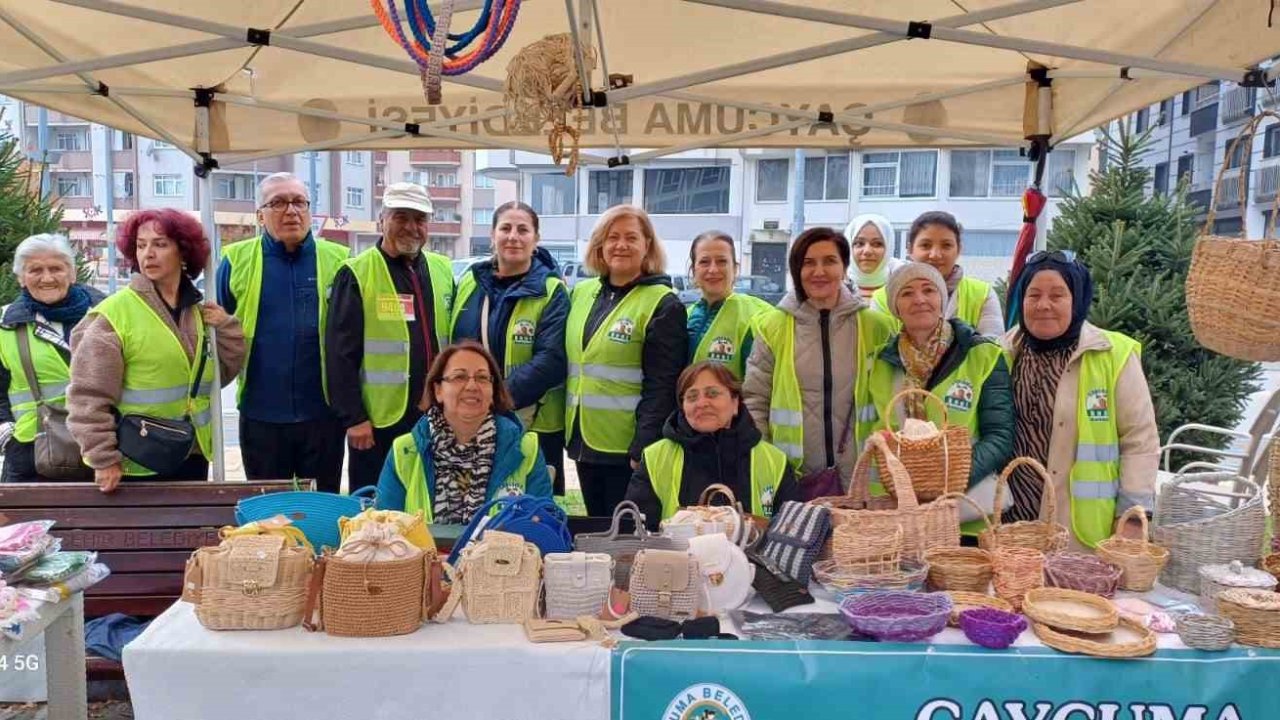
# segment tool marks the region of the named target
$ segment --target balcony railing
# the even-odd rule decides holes
[[[428,193],[433,200],[459,200],[461,195],[461,187],[456,185],[450,186],[437,186],[433,185],[428,187]]]
[[[456,150],[432,149],[426,149],[422,150],[410,150],[410,164],[439,164],[456,165],[461,164],[461,152]]]
[[[1217,208],[1226,209],[1239,207],[1241,202],[1240,179],[1243,173],[1239,167],[1225,172],[1221,183],[1218,188]]]
[[[1275,197],[1280,186],[1280,164],[1266,167],[1261,167],[1255,171],[1253,181],[1253,197],[1259,201],[1270,201]]]
[[[1207,212],[1212,192],[1212,188],[1203,188],[1205,189],[1193,190],[1188,194],[1188,202],[1197,207],[1201,213]]]
[[[452,235],[456,236],[461,234],[461,222],[430,222],[428,226],[428,233],[434,235]]]
[[[1218,82],[1213,82],[1197,87],[1194,92],[1195,96],[1195,108],[1200,109],[1212,103],[1216,103],[1220,95],[1220,87]]]
[[[1222,96],[1221,104],[1221,117],[1223,123],[1231,123],[1254,115],[1256,96],[1256,88],[1237,87],[1232,89]]]

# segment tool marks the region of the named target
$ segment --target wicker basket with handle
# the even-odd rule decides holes
[[[186,563],[183,599],[195,604],[195,616],[204,627],[215,630],[272,630],[297,626],[303,619],[308,583],[314,564],[314,556],[310,548],[289,543],[282,535],[248,535],[227,538],[218,546],[197,549]]]
[[[910,388],[897,393],[881,411],[887,431],[893,438],[889,445],[902,463],[911,479],[913,488],[918,501],[927,502],[950,492],[963,491],[968,482],[972,461],[972,445],[968,427],[949,423],[947,406],[941,399],[926,390]],[[901,432],[894,432],[891,422],[893,408],[902,400],[913,396],[918,396],[941,407],[942,426],[935,435],[923,438],[906,436]],[[896,495],[893,474],[887,474],[881,480],[889,495]],[[878,452],[877,461],[879,467],[885,467],[886,459]]]
[[[1162,485],[1157,503],[1152,533],[1153,541],[1170,550],[1170,558],[1160,574],[1161,584],[1194,594],[1200,591],[1200,567],[1211,564],[1225,564],[1237,559],[1246,565],[1254,565],[1261,555],[1266,520],[1261,490],[1254,482],[1231,473],[1217,472],[1183,473]]]
[[[994,525],[979,533],[979,546],[992,551],[1000,547],[1023,547],[1035,549],[1045,553],[1057,552],[1065,548],[1069,538],[1067,529],[1056,521],[1056,493],[1052,477],[1040,462],[1030,457],[1018,457],[1009,463],[998,478],[994,499]],[[1024,465],[1030,467],[1042,480],[1041,506],[1038,520],[1003,524],[1000,517],[1003,499],[1010,477],[1017,468]]]
[[[1149,541],[1149,525],[1145,508],[1133,505],[1120,516],[1117,526],[1123,528],[1129,519],[1136,517],[1141,522],[1141,539],[1132,539],[1116,534],[1099,542],[1095,549],[1097,556],[1121,569],[1120,589],[1139,592],[1152,590],[1157,577],[1169,558],[1169,550]]]

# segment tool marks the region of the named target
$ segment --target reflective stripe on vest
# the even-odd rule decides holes
[[[643,377],[642,358],[647,325],[658,305],[673,289],[663,285],[644,285],[633,288],[614,307],[584,347],[584,338],[587,322],[602,285],[599,277],[578,282],[574,289],[566,329],[566,348],[569,366],[566,403],[566,427],[571,428],[577,419],[584,442],[597,452],[622,453],[627,451],[635,433],[635,410],[640,401]]]
[[[402,417],[409,406],[408,390],[409,374],[409,333],[400,299],[381,250],[375,245],[345,263],[351,269],[359,287],[363,305],[365,344],[361,367],[361,391],[366,411],[374,427],[383,428],[392,425]],[[429,275],[433,307],[432,328],[441,349],[448,343],[450,311],[454,286],[450,261],[437,253],[423,252]]]
[[[773,308],[768,303],[752,296],[734,293],[724,300],[715,317],[704,333],[692,355],[691,364],[708,360],[724,364],[740,382],[745,376],[746,357],[742,353],[745,339],[751,328],[751,321],[755,316]]]
[[[194,426],[199,447],[205,458],[211,458],[210,395],[212,389],[214,356],[210,355],[200,380],[200,392],[192,399],[188,395],[206,338],[203,322],[197,322],[196,354],[190,358],[178,337],[148,303],[131,288],[126,288],[109,297],[88,313],[103,316],[111,325],[120,341],[124,363],[121,399],[116,409],[122,414],[137,413],[173,420],[189,415]],[[124,459],[123,474],[132,476],[155,475],[151,470]],[[183,312],[196,312],[193,307]]]
[[[961,320],[972,327],[977,328],[983,308],[991,290],[990,284],[980,280],[966,276],[961,279],[955,291],[957,297],[954,314],[950,316]],[[902,323],[892,313],[887,295],[887,288],[883,286],[872,293],[872,299],[893,323],[895,332],[901,331]]]
[[[1101,331],[1112,346],[1107,350],[1088,351],[1082,354],[1078,389],[1077,412],[1077,447],[1069,478],[1072,530],[1081,543],[1090,547],[1112,535],[1120,486],[1120,443],[1114,408],[1118,378],[1130,356],[1141,354],[1141,345],[1125,335],[1110,331]]]
[[[405,490],[405,513],[423,512],[425,523],[434,523],[433,500],[430,496],[425,468],[415,439],[411,432],[395,438],[392,449],[393,466],[398,479]],[[539,447],[536,433],[528,432],[523,435],[520,442],[521,462],[514,473],[506,478],[499,492],[505,491],[509,494],[522,494],[526,486],[528,477],[536,461]],[[486,497],[486,501],[493,499],[494,493]]]
[[[646,447],[643,454],[651,484],[662,505],[661,519],[670,518],[680,507],[680,497],[683,475],[684,447],[668,439],[662,439]],[[765,517],[772,517],[774,499],[788,460],[783,452],[769,443],[762,440],[753,447],[750,454],[751,502],[748,512]]]
[[[766,343],[772,352],[774,360],[769,426],[771,443],[785,453],[797,470],[804,460],[803,423],[803,400],[795,365],[795,320],[791,314],[780,310],[773,310],[755,317],[753,329],[756,341]],[[860,448],[874,430],[878,416],[868,389],[874,352],[888,340],[892,332],[888,317],[875,310],[865,309],[857,312],[857,345],[852,354],[857,361],[854,395],[855,411],[854,448]]]
[[[239,376],[238,402],[242,402],[246,386],[245,380],[251,356],[261,298],[264,257],[263,236],[258,236],[227,246],[222,253],[230,266],[229,287],[236,300],[236,315],[241,321],[245,338],[245,355]],[[327,402],[328,399],[324,341],[330,290],[337,272],[349,255],[349,249],[344,245],[313,237],[316,256],[318,304],[318,323],[322,387]]]
[[[503,364],[504,377],[509,378],[515,369],[532,360],[535,340],[543,313],[557,290],[565,284],[556,276],[547,276],[544,295],[533,297],[522,297],[517,300],[507,324],[505,343],[505,357],[500,359]],[[564,428],[565,398],[566,391],[563,384],[548,391],[533,405],[518,409],[516,413],[527,428],[537,432],[561,432]],[[456,328],[457,321],[478,285],[473,270],[468,270],[459,282],[451,318],[451,327]],[[455,336],[454,341],[460,340]]]
[[[12,436],[19,442],[28,443],[34,441],[37,433],[37,419],[35,398],[29,386],[21,362],[16,333],[23,332],[27,334],[33,368],[44,399],[51,406],[64,407],[66,390],[69,382],[69,366],[55,345],[37,338],[31,324],[25,323],[14,328],[0,328],[0,360],[10,375],[8,394],[10,408],[15,419]]]

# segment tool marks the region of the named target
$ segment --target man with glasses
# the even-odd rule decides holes
[[[433,205],[424,187],[408,182],[392,184],[385,189],[379,227],[383,235],[375,246],[348,261],[335,278],[325,344],[328,360],[326,368],[331,405],[346,429],[349,452],[349,491],[375,484],[394,439],[410,431],[426,407],[425,380],[428,368],[447,341],[454,284],[449,257],[424,251]]]
[[[262,234],[227,246],[217,274],[219,303],[240,319],[245,331],[247,354],[239,377],[240,445],[247,479],[315,479],[319,489],[335,492],[339,489],[345,430],[326,402],[324,336],[330,286],[349,253],[347,246],[312,237],[310,204],[305,185],[294,175],[282,172],[266,176],[259,185],[257,218]]]

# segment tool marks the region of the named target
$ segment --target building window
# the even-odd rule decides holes
[[[577,213],[577,200],[576,177],[566,176],[561,172],[535,174],[531,175],[531,205],[539,215],[572,215]]]
[[[1263,157],[1270,158],[1280,156],[1280,124],[1271,124],[1265,131]]]
[[[1177,172],[1176,183],[1190,182],[1194,172],[1194,155],[1187,154],[1179,157],[1177,164]]]
[[[348,186],[346,189],[346,194],[345,203],[346,207],[355,208],[363,208],[365,200],[365,188]]]
[[[431,222],[440,223],[456,223],[461,221],[461,218],[457,211],[456,207],[451,206],[441,207],[437,206],[431,216]]]
[[[430,185],[433,187],[454,187],[458,186],[457,177],[455,173],[435,173],[430,176]]]
[[[647,212],[657,214],[726,214],[729,210],[730,178],[731,169],[727,166],[700,167],[645,170],[644,177],[645,208]]]
[[[789,159],[761,159],[756,162],[756,201],[761,202],[785,202],[787,198],[790,163]]]
[[[963,240],[964,242],[963,251],[966,257],[992,257],[999,258],[1012,256],[1019,235],[1019,231],[987,230],[977,230],[965,228]]]
[[[90,186],[87,176],[79,175],[60,175],[56,176],[57,180],[57,193],[60,197],[67,198],[91,197]]]
[[[1135,120],[1135,131],[1140,134],[1146,131],[1149,125],[1149,106],[1141,109],[1136,113]]]
[[[822,157],[806,157],[804,168],[804,197],[805,201],[840,200],[847,200],[849,191],[849,158],[847,154],[835,154]]]
[[[453,256],[456,243],[454,237],[431,235],[429,239],[431,251],[451,257]]]
[[[114,197],[119,198],[126,199],[134,197],[134,174],[131,172],[114,172]]]
[[[473,224],[479,226],[489,226],[492,224],[494,208],[473,208]]]
[[[1168,194],[1169,186],[1169,164],[1166,162],[1155,165],[1153,172],[1153,195],[1162,196]]]
[[[1193,106],[1193,92],[1189,90],[1182,94],[1181,107],[1181,116],[1187,116],[1192,112]]]
[[[1047,166],[1046,178],[1048,194],[1053,197],[1063,197],[1075,189],[1074,169],[1076,156],[1076,151],[1072,149],[1056,149],[1049,154]]]
[[[552,256],[555,261],[560,264],[576,261],[578,257],[576,246],[572,244],[562,244],[558,245],[552,244],[548,244],[544,245],[540,244],[540,247],[544,247]]]
[[[153,194],[157,197],[181,197],[185,195],[185,180],[181,175],[171,174],[158,174],[153,176]]]
[[[61,151],[83,151],[88,149],[88,143],[87,134],[73,130],[60,130],[54,133],[54,149]]]
[[[588,178],[588,213],[593,214],[600,214],[612,206],[620,204],[629,204],[633,202],[633,170],[629,169],[621,170],[602,170],[590,172]]]
[[[1018,150],[1008,149],[993,150],[955,150],[951,152],[950,196],[955,197],[1018,197],[1028,186],[1030,175],[1030,165],[1020,154]]]
[[[214,194],[215,200],[248,201],[254,201],[257,188],[257,178],[251,173],[240,174],[219,173],[215,175],[215,190]]]
[[[346,164],[354,166],[365,166],[365,156],[363,152],[353,151],[347,151],[343,153],[344,161]]]
[[[494,179],[487,175],[478,173],[474,175],[473,182],[474,189],[491,189],[495,187]]]
[[[1224,150],[1224,157],[1225,169],[1232,169],[1240,167],[1248,157],[1251,143],[1245,142],[1237,142],[1231,141]],[[1235,152],[1231,152],[1234,146]]]
[[[936,192],[936,181],[937,151],[905,151],[901,152],[868,152],[863,155],[862,192],[863,197],[933,197]]]
[[[403,173],[403,181],[426,186],[428,183],[428,174],[424,171],[407,171]]]
[[[1157,119],[1157,124],[1161,126],[1171,123],[1173,115],[1173,98],[1168,98],[1160,102],[1159,111],[1159,115]]]
[[[116,131],[112,133],[113,135],[113,141],[112,146],[115,151],[132,150],[135,144],[135,136],[130,133],[120,131]]]

